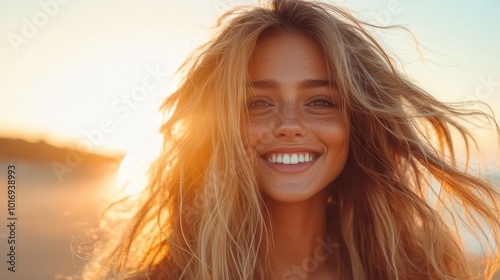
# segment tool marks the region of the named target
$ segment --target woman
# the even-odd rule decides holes
[[[83,275],[89,279],[470,279],[474,277],[490,278],[499,265],[500,257],[494,249],[499,243],[499,191],[487,182],[466,173],[455,164],[452,137],[460,135],[468,146],[473,137],[457,120],[468,116],[493,119],[485,114],[442,103],[410,82],[395,69],[391,59],[357,19],[337,8],[329,5],[295,0],[273,0],[269,6],[231,12],[224,15],[219,22],[220,32],[184,64],[185,77],[178,90],[165,100],[163,108],[170,116],[161,129],[165,137],[163,152],[151,169],[151,179],[139,210],[117,244],[107,244],[108,252],[101,252]],[[486,268],[481,272],[475,271],[454,228],[427,200],[429,192],[434,190],[425,179],[429,174],[441,184],[438,200],[446,209],[448,199],[462,206],[471,225],[480,233],[486,233],[480,224],[487,225],[491,238],[484,243],[491,248]]]

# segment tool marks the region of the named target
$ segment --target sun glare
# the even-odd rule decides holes
[[[122,195],[126,196],[135,195],[141,193],[145,189],[147,182],[146,171],[144,166],[137,166],[135,158],[137,156],[129,154],[123,159],[118,172],[116,176],[116,190]]]
[[[128,152],[122,161],[116,176],[116,187],[114,191],[117,192],[119,196],[131,196],[139,194],[146,189],[148,181],[147,173],[149,167],[159,153],[158,145],[149,146],[146,148],[133,150]]]

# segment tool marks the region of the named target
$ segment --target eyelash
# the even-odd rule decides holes
[[[308,103],[307,105],[309,106],[316,107],[337,107],[330,99],[324,98],[316,98]],[[257,99],[248,103],[248,108],[253,109],[251,108],[263,107],[267,107],[271,105],[271,103],[264,99]],[[312,104],[319,101],[320,102],[324,102],[323,104],[319,105],[310,105]],[[258,103],[265,103],[265,105],[255,105]]]
[[[258,99],[254,100],[248,103],[248,108],[252,109],[253,108],[266,106],[266,107],[270,105],[271,105],[267,100],[263,99]],[[266,105],[254,105],[259,102],[266,103]]]
[[[327,104],[316,105],[312,105],[314,107],[318,106],[323,107],[337,107],[330,99],[324,98],[317,98],[308,103],[308,105],[311,105],[311,104],[319,101],[322,102],[326,103]]]

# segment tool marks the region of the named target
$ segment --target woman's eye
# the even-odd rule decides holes
[[[258,108],[270,106],[271,104],[264,100],[257,100],[250,102],[248,105],[249,108]]]
[[[309,106],[318,107],[336,107],[331,101],[320,99],[312,101],[308,104]]]

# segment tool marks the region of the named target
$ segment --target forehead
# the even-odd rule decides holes
[[[309,35],[299,32],[293,32],[287,31],[265,36],[259,40],[250,60],[249,71],[251,78],[262,79],[268,78],[288,80],[291,79],[317,78],[327,79],[327,74],[326,65],[324,55],[322,50],[319,46]]]

